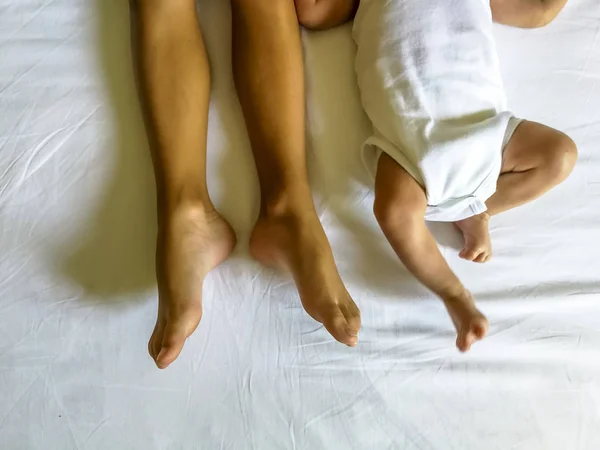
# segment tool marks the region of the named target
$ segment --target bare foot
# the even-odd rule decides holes
[[[150,354],[160,369],[165,369],[178,357],[186,340],[196,330],[202,315],[202,287],[205,276],[228,257],[235,245],[235,235],[229,224],[213,209],[208,212],[202,207],[184,207],[170,214],[160,222],[157,243],[157,275],[159,294],[159,302],[157,322],[148,345]]]
[[[474,300],[471,293],[466,289],[462,295],[454,298],[444,299],[445,305],[452,319],[457,331],[456,347],[462,352],[468,351],[474,343],[484,338],[487,333],[489,327],[489,323],[486,317],[476,308]]]
[[[489,233],[489,223],[490,215],[484,212],[484,213],[471,217],[455,223],[463,235],[465,243],[464,247],[458,255],[463,259],[479,263],[484,263],[490,260],[492,256],[492,250],[491,241]]]
[[[351,347],[357,345],[360,326],[360,313],[343,284],[336,267],[329,243],[316,215],[312,210],[302,214],[293,214],[274,217],[263,217],[259,219],[254,229],[250,244],[250,249],[255,259],[267,266],[283,269],[292,274],[304,308],[309,315],[324,326],[335,339]]]

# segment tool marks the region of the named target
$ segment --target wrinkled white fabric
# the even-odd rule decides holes
[[[356,69],[364,107],[373,124],[374,132],[363,148],[365,162],[371,174],[375,174],[378,158],[383,150],[411,174],[426,190],[429,205],[425,219],[435,221],[455,221],[486,211],[485,202],[495,191],[501,165],[503,141],[514,128],[508,126],[512,115],[507,109],[494,38],[490,4],[485,0],[362,0],[354,25],[354,37],[358,47]]]

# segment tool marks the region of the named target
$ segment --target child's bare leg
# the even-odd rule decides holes
[[[197,327],[202,313],[202,286],[205,275],[229,255],[235,244],[235,236],[231,228],[215,210],[208,193],[206,183],[206,146],[210,82],[208,63],[197,18],[195,0],[138,0],[132,3],[139,56],[142,91],[147,108],[148,130],[153,149],[158,199],[159,226],[157,248],[157,273],[159,301],[157,322],[149,342],[149,351],[159,368],[165,368],[175,360],[181,351],[185,341]]]
[[[411,273],[422,283],[441,298],[449,312],[458,333],[456,344],[461,351],[468,351],[473,343],[483,338],[488,330],[488,322],[484,315],[476,308],[473,297],[451,270],[439,250],[436,242],[425,224],[424,217],[427,205],[426,195],[422,188],[403,168],[387,155],[383,154],[379,161],[375,186],[375,200],[374,211],[377,219],[386,237],[399,257]]]
[[[549,24],[557,16],[567,3],[567,0],[490,0],[493,19],[495,22],[511,26],[526,28],[535,28],[542,27]]]
[[[465,259],[477,262],[487,262],[492,255],[488,226],[489,218],[495,215],[527,203],[537,198],[566,179],[574,167],[577,157],[577,149],[573,141],[563,133],[538,123],[526,121],[518,126],[504,151],[502,167],[495,194],[487,202],[487,212],[456,223],[465,236],[465,246],[459,255]]]
[[[322,323],[336,340],[351,346],[356,345],[360,326],[360,313],[346,290],[337,271],[331,249],[315,210],[307,177],[305,154],[305,105],[302,52],[298,23],[293,0],[232,0],[233,32],[233,55],[234,75],[240,101],[245,117],[261,187],[261,211],[251,239],[251,252],[263,264],[278,266],[291,272],[305,309],[313,318]]]

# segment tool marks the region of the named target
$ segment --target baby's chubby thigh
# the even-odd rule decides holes
[[[405,226],[411,226],[417,223],[422,223],[427,209],[427,197],[423,188],[407,170],[387,153],[381,152],[377,162],[375,181],[375,190],[374,213],[384,232],[398,232]]]

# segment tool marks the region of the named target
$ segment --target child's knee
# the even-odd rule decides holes
[[[388,155],[384,153],[379,159],[375,183],[375,199],[373,208],[376,219],[384,231],[388,229],[409,226],[423,221],[427,206],[427,198],[424,190],[410,174]]]
[[[374,214],[380,226],[384,232],[410,227],[417,224],[421,224],[424,220],[425,208],[418,198],[412,199],[404,197],[402,198],[386,193],[379,192],[375,197],[373,208]]]
[[[549,25],[557,16],[560,11],[555,5],[549,4],[551,2],[545,2],[540,4],[540,10],[537,17],[538,17],[536,27],[537,28],[543,27]]]
[[[536,3],[532,3],[528,11],[523,13],[525,18],[525,28],[540,28],[549,25],[557,16],[560,11],[553,2],[546,2],[540,1]]]
[[[547,165],[549,172],[554,180],[559,183],[565,180],[571,173],[576,163],[578,156],[578,151],[575,142],[568,136],[562,133],[558,133],[554,141]]]

